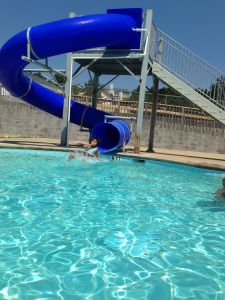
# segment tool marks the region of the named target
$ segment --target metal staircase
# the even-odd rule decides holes
[[[153,26],[151,31],[150,40],[151,45],[150,56],[152,63],[152,73],[158,77],[163,82],[174,89],[206,112],[225,126],[225,75],[207,63],[171,38]]]

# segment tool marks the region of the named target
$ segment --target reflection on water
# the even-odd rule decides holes
[[[130,160],[113,160],[106,158],[100,163],[83,161],[79,158],[68,162],[68,154],[60,152],[13,150],[1,150],[0,189],[0,247],[0,299],[21,299],[25,300],[42,299],[97,299],[164,299],[197,299],[225,299],[225,249],[225,202],[216,198],[215,192],[221,185],[222,172],[213,171],[157,162],[135,163]]]

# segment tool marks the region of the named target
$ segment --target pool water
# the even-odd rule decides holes
[[[215,198],[214,192],[221,187],[223,172],[153,161],[145,163],[137,163],[127,159],[113,160],[109,157],[100,162],[96,161],[83,161],[79,159],[68,162],[66,153],[57,152],[19,150],[1,150],[0,165],[0,299],[19,299],[23,300],[38,299],[94,299],[98,300],[107,299],[149,299],[153,300],[182,299],[225,299],[225,203]]]

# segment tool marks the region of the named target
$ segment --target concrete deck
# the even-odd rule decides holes
[[[225,171],[225,154],[209,153],[202,152],[188,151],[166,149],[162,149],[156,148],[154,153],[148,153],[144,147],[140,154],[134,154],[131,147],[127,147],[126,153],[117,152],[117,156],[130,157],[141,159],[151,159],[170,162],[178,163],[200,167],[205,168],[217,169]],[[81,148],[84,144],[83,142],[71,141],[70,147],[60,147],[58,139],[36,138],[14,138],[0,137],[0,148],[22,148],[29,149],[48,150],[65,151],[69,151]]]

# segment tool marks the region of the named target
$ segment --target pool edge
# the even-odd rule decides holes
[[[150,158],[146,156],[142,153],[143,154],[122,153],[121,152],[117,153],[107,154],[107,156],[108,156],[140,160],[149,161],[153,160],[154,161],[167,162],[167,163],[184,165],[189,166],[205,169],[224,171],[225,171],[225,167],[217,164],[213,164],[209,165],[210,161],[210,159],[209,158],[205,158],[206,162],[196,162],[190,160],[196,159],[200,159],[196,157],[190,157],[184,156],[183,155],[182,160],[178,161],[177,158],[181,159],[181,155],[167,155],[169,158],[167,157],[156,157],[156,155],[161,156],[166,156],[166,155],[157,153],[152,153]],[[71,146],[71,148],[66,147],[62,147],[58,145],[50,146],[32,145],[28,145],[10,144],[6,142],[6,144],[0,143],[0,149],[18,149],[37,150],[50,151],[65,152],[69,152],[78,149],[80,149],[80,147]],[[215,162],[217,163],[220,161],[218,160]],[[189,161],[185,161],[185,160],[189,159]]]

